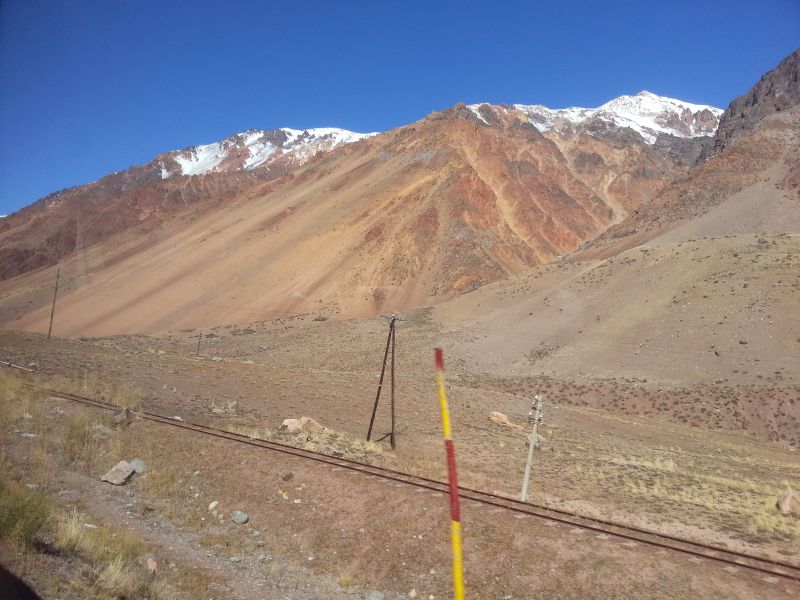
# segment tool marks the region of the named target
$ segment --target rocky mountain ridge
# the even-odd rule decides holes
[[[268,130],[254,129],[233,135],[214,143],[194,146],[178,151],[173,151],[160,155],[154,161],[162,179],[184,175],[195,175],[236,170],[250,170],[267,166],[278,158],[283,158],[300,165],[319,151],[329,151],[341,144],[350,143],[378,134],[374,133],[361,134],[338,128],[315,128],[300,130],[285,128]]]
[[[313,159],[322,160],[328,155],[349,155],[352,147],[374,140],[379,146],[390,143],[396,136],[423,135],[422,123],[439,119],[467,119],[480,128],[488,126],[487,117],[496,127],[498,136],[511,135],[514,141],[503,150],[514,163],[514,179],[527,177],[518,165],[531,164],[531,173],[547,172],[543,160],[562,171],[558,185],[551,182],[527,190],[526,194],[542,194],[591,194],[606,205],[604,217],[589,227],[577,220],[558,236],[559,242],[534,243],[535,264],[569,250],[569,244],[578,244],[601,228],[617,221],[651,197],[667,183],[683,176],[700,151],[697,138],[660,135],[654,144],[631,129],[604,121],[602,130],[552,128],[543,132],[541,124],[532,121],[531,113],[517,108],[482,105],[476,116],[475,109],[459,105],[414,124],[382,134],[362,134],[336,128],[249,130],[212,143],[160,154],[147,163],[109,175],[96,182],[52,194],[0,221],[0,280],[58,262],[62,257],[131,227],[152,231],[187,207],[201,211],[241,197],[244,190],[259,190],[269,181],[271,191],[287,184]],[[419,139],[419,146],[430,148],[438,145],[435,139]],[[525,149],[532,140],[549,140],[556,148],[536,143]],[[630,104],[624,97],[607,104],[615,106]],[[481,148],[491,163],[494,159],[489,148]],[[430,161],[426,169],[434,172],[439,163]],[[565,167],[574,183],[565,184]],[[554,152],[562,157],[551,162],[548,157]],[[473,142],[462,139],[456,143],[471,146]],[[520,194],[527,183],[512,194]],[[502,185],[499,180],[489,186]]]
[[[695,104],[657,95],[647,91],[642,91],[635,95],[620,96],[596,108],[571,107],[562,109],[552,109],[542,105],[513,104],[513,109],[521,112],[541,133],[553,130],[563,133],[582,129],[590,133],[617,128],[625,128],[634,131],[648,144],[654,144],[660,134],[684,138],[693,138],[713,135],[719,123],[719,118],[723,111],[712,106]],[[484,103],[468,105],[469,109],[484,123],[489,124],[484,111],[493,105]]]
[[[331,316],[360,316],[434,304],[566,254],[653,197],[665,185],[686,173],[688,161],[674,157],[665,144],[647,144],[636,134],[624,144],[612,136],[572,135],[561,140],[556,132],[541,132],[517,111],[497,115],[492,127],[482,122],[463,104],[431,115],[413,124],[324,152],[284,171],[256,169],[160,178],[109,200],[88,200],[85,195],[99,188],[90,186],[72,198],[29,210],[25,223],[18,216],[0,236],[0,264],[19,265],[22,254],[60,265],[75,291],[61,300],[61,318],[72,321],[75,331],[156,330],[206,321],[235,322],[312,311]],[[102,313],[88,314],[82,308],[87,293],[104,296]],[[180,307],[192,290],[201,291],[192,308]],[[47,274],[41,268],[29,274],[34,280]],[[58,231],[44,231],[62,222]],[[22,279],[7,281],[14,288]]]
[[[291,152],[273,151],[276,160],[247,169],[254,149],[271,142],[260,132],[243,133],[224,147],[225,158],[194,148],[167,163],[117,173],[94,184],[50,197],[0,221],[0,300],[0,321],[40,329],[47,316],[45,293],[53,272],[42,267],[60,264],[66,281],[60,311],[69,335],[162,330],[258,320],[276,315],[321,314],[327,317],[358,317],[437,304],[558,259],[579,260],[618,253],[721,206],[722,217],[691,230],[725,235],[727,231],[791,230],[791,205],[799,188],[796,108],[777,111],[756,125],[753,131],[698,168],[694,165],[708,136],[699,136],[711,108],[677,110],[678,126],[659,110],[642,109],[635,128],[607,120],[608,111],[544,126],[518,106],[459,104],[406,126],[292,161],[290,135],[277,140]],[[612,105],[630,116],[653,99],[642,95]],[[87,315],[85,305],[103,297],[102,311]]]
[[[700,157],[700,161],[706,160],[710,157],[720,153],[739,136],[754,129],[763,119],[778,112],[784,111],[800,104],[800,48],[781,61],[777,67],[767,73],[746,93],[734,99],[721,116],[719,128],[713,138],[706,144]]]

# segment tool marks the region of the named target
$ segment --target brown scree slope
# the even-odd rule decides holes
[[[578,133],[567,140],[543,135],[512,109],[496,106],[490,126],[459,104],[412,125],[333,150],[267,181],[242,173],[209,174],[199,178],[182,177],[145,186],[73,216],[75,231],[96,230],[123,213],[126,219],[96,243],[78,247],[63,261],[64,291],[59,301],[59,334],[72,335],[141,332],[258,320],[288,313],[313,312],[342,316],[361,316],[436,303],[568,253],[651,198],[662,187],[687,171],[687,160],[672,156],[667,147],[646,145],[635,136],[627,141]],[[49,314],[45,290],[54,277],[53,268],[35,271],[0,283],[2,319],[7,327],[45,331]],[[10,223],[0,237],[5,252],[15,250],[14,239],[36,239],[38,224],[66,218],[48,219],[46,213],[69,203],[57,203],[54,207],[40,206],[25,223]]]

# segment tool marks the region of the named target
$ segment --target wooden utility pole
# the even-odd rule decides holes
[[[395,324],[396,318],[393,314],[390,326],[392,346],[391,351],[391,433],[390,444],[392,449],[395,450],[395,351],[396,329]]]
[[[199,357],[200,353],[201,342],[202,340],[203,334],[202,329],[199,334],[196,356]]]
[[[49,326],[48,332],[47,339],[50,339],[52,331],[53,321],[57,295],[59,283],[60,275],[60,267],[58,267],[57,274],[55,284],[54,293],[51,311]]]
[[[539,394],[535,394],[529,415],[529,419],[532,423],[532,429],[529,441],[529,445],[527,458],[520,500],[523,502],[527,502],[529,480],[534,447],[538,437],[538,426],[542,419],[541,404],[542,406],[542,398]]]
[[[395,341],[396,323],[399,319],[393,313],[390,317],[386,317],[389,321],[389,331],[386,343],[381,372],[372,413],[367,434],[367,441],[371,441],[372,432],[383,384],[390,348],[391,350],[390,377],[391,423],[391,432],[378,440],[377,441],[390,437],[391,448],[395,450],[396,444],[395,435],[396,431],[395,426]]]

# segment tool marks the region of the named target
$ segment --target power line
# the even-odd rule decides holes
[[[56,301],[58,290],[61,268],[59,267],[57,271],[54,290],[54,293],[48,330],[47,339],[51,338]]]

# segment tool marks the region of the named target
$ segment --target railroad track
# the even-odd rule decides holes
[[[565,510],[525,502],[470,488],[459,487],[461,500],[507,510],[521,516],[534,517],[620,539],[683,554],[688,556],[791,581],[800,582],[800,565],[748,554],[645,529],[570,512]],[[142,419],[250,446],[273,451],[331,466],[358,472],[447,495],[448,483],[360,462],[319,453],[277,442],[264,440],[197,423],[180,420],[147,411],[133,411]],[[35,388],[53,396],[102,410],[118,412],[122,407],[100,400],[40,387]]]

